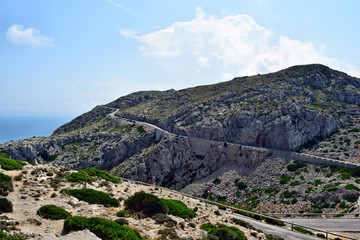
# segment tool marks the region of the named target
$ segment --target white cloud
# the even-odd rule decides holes
[[[106,0],[107,2],[114,6],[118,8],[124,9],[128,11],[130,11],[130,9],[126,7],[122,4],[117,1],[119,0]]]
[[[7,30],[6,34],[8,39],[12,42],[19,45],[26,45],[34,47],[47,46],[53,45],[52,44],[54,40],[52,38],[42,35],[39,30],[33,28],[29,28],[25,29],[23,25],[13,25]]]
[[[206,14],[199,6],[196,10],[196,17],[190,21],[184,22],[176,22],[165,28],[145,34],[141,34],[126,30],[122,30],[121,34],[126,37],[135,39],[141,43],[139,50],[144,56],[154,58],[161,62],[166,62],[168,67],[172,65],[177,68],[184,67],[183,72],[193,69],[193,72],[199,74],[208,71],[213,71],[216,75],[212,74],[220,81],[222,78],[237,75],[248,75],[260,73],[266,73],[279,70],[294,65],[314,63],[321,63],[337,69],[351,73],[351,69],[348,65],[340,63],[335,59],[326,57],[322,53],[326,50],[322,45],[318,51],[312,42],[305,42],[293,39],[286,36],[275,36],[271,30],[259,25],[249,15],[244,15],[226,16],[219,18]]]

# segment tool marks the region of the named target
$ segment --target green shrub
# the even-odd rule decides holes
[[[160,239],[179,239],[179,237],[174,229],[170,228],[166,228],[166,229],[159,230],[158,233],[158,234],[162,235],[162,238]]]
[[[11,180],[11,177],[5,174],[1,173],[0,174],[0,195],[5,196],[6,196],[10,193],[9,192],[13,191],[13,184]]]
[[[161,213],[159,213],[155,214],[152,218],[156,221],[155,222],[159,224],[163,224],[166,223],[166,226],[171,227],[173,227],[177,225],[177,222],[170,217],[165,214]]]
[[[0,198],[0,211],[3,212],[12,212],[13,210],[13,206],[11,202],[6,198]]]
[[[98,237],[104,240],[115,240],[119,239],[136,240],[143,240],[140,234],[135,230],[125,226],[123,226],[115,222],[111,221],[107,219],[94,217],[90,218],[76,216],[74,217],[70,217],[65,219],[63,228],[65,232],[76,231],[81,230],[88,229],[92,232]]]
[[[325,183],[323,182],[319,179],[315,179],[314,184],[316,186],[323,184]]]
[[[249,229],[256,230],[252,225],[247,222],[246,222],[240,219],[234,218],[232,219],[233,223],[234,223],[238,225],[242,226]]]
[[[44,205],[38,209],[37,214],[42,217],[45,218],[53,220],[66,219],[66,218],[71,216],[71,214],[64,209],[60,207],[53,205]]]
[[[127,220],[123,218],[119,218],[115,220],[115,222],[123,226],[124,225],[129,225],[129,224],[128,220]]]
[[[203,224],[200,228],[204,230],[208,233],[208,239],[210,234],[211,235],[215,236],[220,240],[246,240],[247,238],[242,231],[235,227],[230,227],[223,225],[218,225],[216,226],[212,224]]]
[[[0,182],[11,182],[11,177],[5,174],[1,173],[0,174]]]
[[[83,171],[81,170],[77,171],[79,172],[73,172],[68,176],[66,178],[68,181],[81,183],[84,182],[90,182],[94,181],[94,179]]]
[[[116,216],[121,217],[130,217],[134,214],[130,211],[126,210],[121,210],[117,212],[116,215]]]
[[[295,161],[293,162],[295,163],[287,165],[287,166],[288,171],[294,172],[301,168],[303,168],[307,166],[307,164]]]
[[[23,167],[23,166],[20,161],[15,160],[3,157],[0,157],[0,162],[1,168],[2,168],[6,170],[11,170],[22,169]]]
[[[282,193],[281,193],[280,197],[283,198],[290,198],[293,194],[297,193],[294,191],[288,192],[290,191],[286,190]]]
[[[25,240],[25,238],[19,234],[8,235],[5,231],[1,230],[0,231],[0,239],[3,240]]]
[[[243,182],[237,182],[236,185],[237,186],[239,190],[243,190],[247,188],[247,185]]]
[[[300,185],[300,182],[297,180],[292,182],[288,185],[292,186],[295,186]]]
[[[280,220],[272,218],[265,218],[265,222],[273,225],[281,226],[285,226],[284,222]]]
[[[138,133],[142,134],[146,134],[146,131],[143,126],[141,126],[137,127],[137,129]]]
[[[280,183],[281,184],[285,184],[291,180],[291,177],[288,175],[283,174],[282,176],[281,174]]]
[[[85,171],[88,175],[92,176],[96,176],[104,179],[109,181],[113,183],[121,183],[121,181],[117,178],[113,176],[102,170],[101,170],[94,168],[89,168],[85,169]]]
[[[305,234],[312,235],[316,235],[314,233],[306,229],[296,226],[295,225],[294,230],[295,230],[299,232],[301,232]]]
[[[154,195],[146,193],[143,191],[139,192],[137,192],[132,196],[131,196],[126,200],[125,201],[125,207],[129,209],[137,212],[141,212],[147,216],[151,217],[157,213],[167,213],[168,209],[163,201],[162,201],[157,197]]]
[[[85,201],[92,204],[100,204],[107,207],[110,206],[114,207],[118,207],[120,202],[116,199],[112,198],[107,194],[100,191],[95,190],[91,189],[73,189],[67,190],[69,189],[64,189],[60,191],[70,195],[71,195],[79,199],[80,200]]]
[[[221,183],[221,180],[218,178],[217,178],[213,180],[213,182],[216,186],[217,185]]]
[[[178,216],[182,218],[194,218],[196,215],[196,213],[190,209],[182,202],[178,200],[162,199],[161,200],[165,205],[168,209],[168,214],[175,215],[173,216]]]
[[[321,233],[317,233],[316,236],[320,238],[326,238],[326,236],[325,235]]]
[[[353,190],[360,191],[360,189],[356,186],[353,184],[347,184],[344,188],[348,190]]]
[[[353,133],[358,132],[360,131],[360,129],[359,128],[354,128],[348,131],[349,132],[355,132]]]

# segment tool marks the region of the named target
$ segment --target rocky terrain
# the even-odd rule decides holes
[[[18,234],[27,239],[44,239],[48,240],[63,239],[86,239],[90,240],[101,239],[88,230],[64,234],[64,219],[52,220],[40,216],[37,212],[41,206],[52,204],[64,209],[74,216],[93,217],[105,218],[113,221],[119,218],[116,213],[124,208],[124,201],[136,192],[144,191],[166,199],[176,199],[180,200],[192,209],[196,208],[196,217],[187,220],[173,215],[169,215],[173,221],[178,222],[170,231],[175,233],[176,237],[170,237],[160,232],[170,228],[165,224],[159,224],[153,218],[147,217],[139,218],[135,216],[128,216],[124,218],[127,226],[138,231],[144,239],[206,239],[207,232],[199,228],[205,223],[222,224],[235,227],[242,231],[248,239],[267,239],[266,235],[256,230],[247,228],[233,223],[232,217],[224,212],[220,213],[216,206],[208,206],[197,200],[181,196],[167,190],[141,185],[131,182],[114,183],[97,177],[94,182],[82,182],[78,183],[69,181],[66,177],[70,175],[73,171],[52,165],[32,165],[24,163],[24,168],[17,170],[10,170],[0,169],[0,173],[12,177],[13,189],[6,197],[12,204],[12,211],[4,212],[0,215],[0,227],[10,235]],[[115,198],[120,200],[120,205],[116,207],[108,207],[98,204],[91,204],[61,192],[60,189],[70,189],[94,189],[106,193]],[[0,210],[4,211],[2,202]]]
[[[137,92],[120,98],[106,105],[99,106],[57,129],[52,136],[43,138],[32,138],[0,144],[0,150],[14,159],[35,161],[39,163],[50,163],[73,169],[83,169],[90,167],[109,170],[114,174],[188,192],[197,196],[201,196],[206,185],[213,186],[214,199],[251,207],[259,211],[273,212],[282,211],[349,211],[354,204],[353,200],[358,194],[357,189],[344,189],[349,184],[359,187],[357,174],[344,177],[341,169],[332,173],[330,168],[310,165],[303,170],[288,173],[287,166],[292,163],[292,157],[278,157],[273,154],[273,149],[302,152],[359,164],[359,146],[360,80],[322,65],[313,65],[296,66],[274,73],[236,78],[230,81],[211,85],[179,90]],[[280,184],[283,174],[291,178],[286,184]],[[241,182],[247,186],[241,190],[236,184]],[[331,205],[320,209],[312,205],[321,206],[327,203]],[[245,146],[255,146],[264,148],[249,148]],[[334,198],[326,198],[327,194]]]

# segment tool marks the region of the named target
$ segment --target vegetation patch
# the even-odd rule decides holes
[[[192,210],[187,207],[184,203],[178,200],[165,199],[161,199],[161,200],[165,205],[168,209],[168,211],[167,213],[172,215],[180,217],[185,219],[186,218],[194,218],[196,215],[196,213]]]
[[[303,168],[307,166],[307,164],[295,161],[294,160],[293,164],[291,164],[287,165],[288,172],[289,171],[294,172],[298,170],[299,169]]]
[[[25,238],[19,234],[10,235],[9,236],[6,232],[2,230],[0,230],[0,239],[5,240],[25,240]]]
[[[13,206],[11,202],[6,198],[0,198],[0,212],[12,212],[13,210]]]
[[[71,195],[79,199],[80,200],[85,201],[92,204],[100,204],[107,207],[113,206],[111,207],[117,207],[119,206],[119,202],[116,198],[112,198],[107,194],[103,192],[91,189],[63,189],[60,191],[70,195]]]
[[[11,177],[5,174],[1,173],[0,174],[0,182],[11,182]]]
[[[137,212],[141,212],[147,216],[151,217],[156,214],[159,213],[167,213],[168,209],[164,202],[154,195],[143,192],[145,191],[140,191],[131,196],[126,200],[125,199],[125,204],[126,208]]]
[[[15,160],[4,157],[1,157],[0,155],[0,164],[2,169],[9,170],[13,170],[22,169],[23,167],[23,166],[20,161]]]
[[[236,185],[237,186],[239,190],[243,190],[247,188],[247,185],[243,182],[237,182]]]
[[[71,216],[71,214],[64,209],[55,205],[44,205],[38,209],[37,214],[42,217],[45,218],[53,220],[66,219],[66,218]]]
[[[214,236],[218,238],[216,239],[223,240],[227,239],[236,240],[246,240],[247,238],[242,231],[235,227],[231,227],[221,224],[215,225],[208,223],[204,224],[200,227],[200,228],[204,230],[208,233],[208,239],[214,239],[213,235]]]
[[[161,213],[157,213],[159,214],[155,214],[152,218],[156,221],[155,222],[159,224],[163,224],[166,223],[166,226],[169,227],[173,227],[177,225],[177,222],[170,217],[165,214]]]
[[[356,186],[353,184],[347,184],[344,188],[348,190],[353,190],[360,191],[360,189]]]
[[[79,172],[73,172],[68,176],[66,178],[68,181],[81,183],[84,182],[93,182],[94,180],[94,179],[82,170],[77,171]]]
[[[117,212],[116,215],[116,216],[121,217],[130,217],[134,214],[130,211],[126,210],[121,210]]]
[[[13,191],[13,184],[11,180],[11,177],[5,174],[1,173],[0,174],[0,195],[5,196],[6,196],[10,193],[9,192]]]
[[[316,235],[314,233],[306,229],[296,226],[295,225],[294,230],[295,230],[302,233],[310,235]]]
[[[109,181],[113,183],[121,183],[121,181],[117,178],[113,176],[102,170],[101,170],[94,168],[88,168],[84,170],[88,175],[93,176],[99,177]]]
[[[92,232],[98,237],[105,240],[118,240],[122,239],[133,240],[143,240],[143,238],[137,231],[126,226],[123,226],[115,222],[111,221],[107,219],[94,217],[90,218],[76,216],[74,217],[70,217],[65,219],[63,228],[65,232],[76,231],[88,229]]]
[[[283,174],[282,176],[281,174],[280,183],[280,184],[284,184],[288,183],[291,179],[291,176]]]

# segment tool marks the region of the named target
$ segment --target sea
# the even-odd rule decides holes
[[[72,120],[75,117],[65,116],[67,117],[59,116],[20,116],[0,116],[0,144],[13,140],[17,140],[29,138],[43,136],[50,136],[57,128],[66,123]]]

